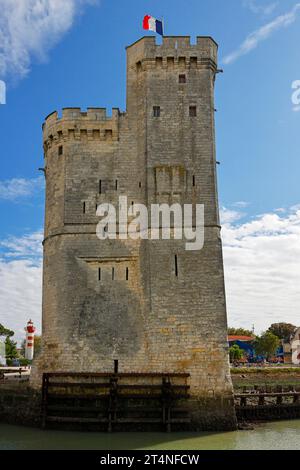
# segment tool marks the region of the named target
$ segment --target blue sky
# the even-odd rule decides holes
[[[0,0],[0,78],[7,83],[7,103],[0,106],[0,210],[0,322],[13,327],[19,336],[28,317],[32,316],[39,326],[40,319],[41,264],[40,257],[41,230],[43,223],[43,179],[37,168],[43,166],[41,125],[45,116],[54,110],[70,106],[85,108],[89,106],[118,107],[125,111],[125,47],[146,33],[140,27],[145,13],[164,19],[166,35],[210,35],[219,43],[219,66],[224,69],[224,74],[218,74],[216,86],[216,113],[219,191],[222,210],[224,251],[229,324],[248,326],[254,323],[259,332],[274,321],[284,320],[300,325],[300,298],[296,288],[300,281],[299,258],[300,254],[299,137],[300,112],[293,112],[292,83],[300,78],[300,4],[292,0],[189,0],[185,1],[107,0],[94,1],[74,0]]]

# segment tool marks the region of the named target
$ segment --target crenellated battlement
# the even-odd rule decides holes
[[[166,67],[172,63],[175,65],[183,65],[187,67],[194,66],[201,68],[208,68],[217,69],[217,58],[218,44],[210,37],[198,36],[195,44],[192,44],[190,36],[166,36],[162,38],[162,44],[157,44],[155,36],[148,36],[142,38],[131,45],[127,47],[128,65],[130,69],[138,63],[145,64],[155,64],[155,61],[160,61],[162,66]]]
[[[87,141],[97,140],[98,141],[119,141],[119,119],[123,117],[126,113],[121,113],[118,108],[113,108],[110,116],[105,108],[89,108],[85,111],[75,107],[73,108],[63,108],[61,116],[55,111],[47,116],[43,125],[44,147],[46,151],[54,145],[68,140]]]

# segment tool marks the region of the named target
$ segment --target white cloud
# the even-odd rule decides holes
[[[31,318],[37,326],[37,331],[40,332],[41,322],[41,307],[42,285],[42,269],[41,260],[38,265],[27,260],[16,260],[7,262],[0,259],[0,323],[15,331],[14,339],[18,340],[19,344],[24,338],[24,328],[28,320]]]
[[[47,53],[61,38],[71,27],[77,14],[80,12],[83,5],[96,3],[96,0],[0,0],[0,78],[4,79],[9,76],[18,77],[24,77],[29,72],[32,56],[36,57],[40,59],[44,59]]]
[[[35,259],[37,259],[39,264],[42,255],[42,251],[43,231],[39,231],[26,235],[20,238],[14,237],[9,237],[8,239],[0,241],[0,246],[4,251],[4,258],[21,258],[31,259],[31,263]]]
[[[250,204],[249,202],[243,201],[238,201],[232,204],[234,207],[241,208],[245,208],[249,206]]]
[[[272,34],[281,29],[287,27],[296,21],[298,12],[300,8],[300,3],[296,3],[290,11],[284,14],[277,17],[272,21],[264,25],[255,31],[248,35],[245,41],[234,51],[228,55],[223,58],[223,63],[228,65],[234,62],[242,56],[247,54],[254,49],[258,47],[259,44],[269,38]]]
[[[275,2],[267,4],[266,5],[260,4],[255,0],[244,0],[243,5],[251,10],[253,13],[257,14],[270,15],[275,10],[278,5],[279,2]]]
[[[40,332],[41,324],[42,270],[42,244],[43,234],[41,230],[19,238],[15,237],[0,241],[0,246],[2,254],[0,258],[0,323],[15,331],[14,339],[18,340],[19,345],[24,338],[24,328],[31,317],[37,327],[37,331]]]
[[[30,179],[20,178],[16,178],[5,180],[0,181],[0,200],[13,201],[18,201],[22,198],[26,198],[32,196],[38,192],[44,189],[45,180],[44,175],[36,178]]]
[[[221,207],[220,210],[220,220],[222,225],[226,224],[230,224],[237,221],[242,218],[244,214],[238,211],[229,209],[224,207]]]
[[[296,206],[287,213],[282,213],[281,218],[276,212],[262,215],[249,222],[235,225],[231,223],[225,224],[222,230],[228,317],[230,325],[250,328],[254,323],[257,332],[264,330],[273,322],[285,321],[300,325],[300,219],[300,208]]]

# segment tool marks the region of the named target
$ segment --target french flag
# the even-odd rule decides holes
[[[143,20],[143,29],[153,31],[163,36],[163,22],[154,18],[154,17],[147,15],[146,15]]]

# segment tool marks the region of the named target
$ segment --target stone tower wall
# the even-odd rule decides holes
[[[190,372],[191,406],[194,422],[203,428],[233,428],[235,423],[228,358],[225,294],[216,183],[214,108],[214,85],[217,66],[217,44],[210,38],[198,37],[196,45],[191,45],[189,37],[164,37],[162,45],[156,45],[154,37],[145,37],[127,48],[127,112],[122,114],[116,108],[110,117],[103,108],[91,108],[84,112],[77,108],[64,109],[61,118],[56,112],[47,117],[43,128],[46,176],[46,202],[43,293],[43,351],[34,368],[32,383],[38,385],[42,371],[110,371],[114,359],[118,359],[121,372]],[[185,251],[185,240],[99,240],[96,236],[96,206],[103,202],[117,203],[120,195],[127,196],[129,203],[143,203],[149,207],[153,203],[205,204],[205,245],[201,251]],[[160,116],[154,117],[154,107],[160,107]]]

